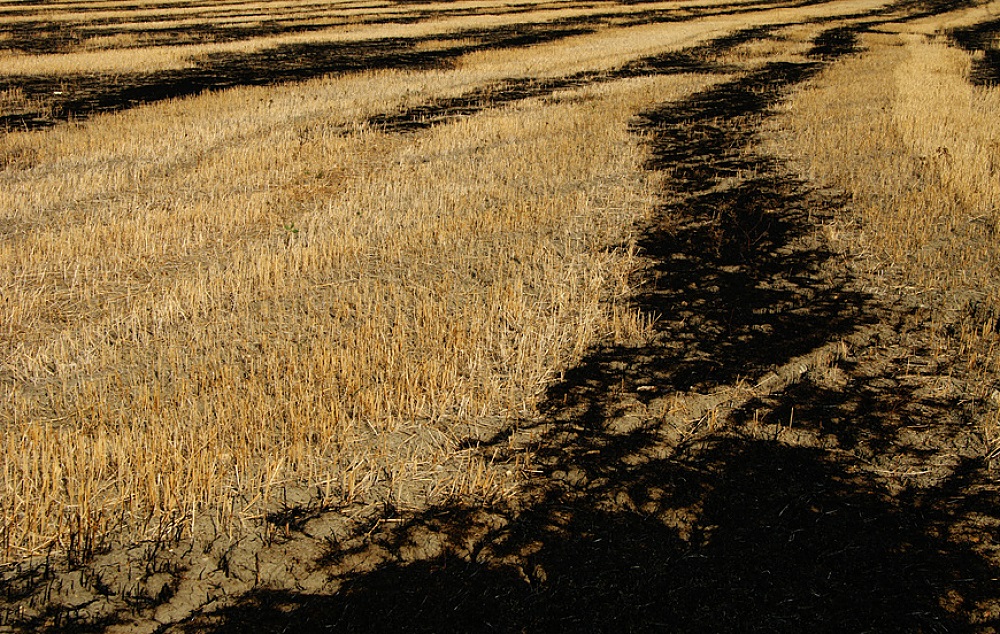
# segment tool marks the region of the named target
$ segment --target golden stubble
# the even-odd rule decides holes
[[[684,75],[615,81],[532,99],[406,134],[388,134],[365,121],[501,85],[503,80],[611,70],[635,58],[698,44],[747,26],[788,23],[870,10],[873,3],[848,0],[792,9],[765,10],[682,23],[606,29],[544,45],[466,55],[448,70],[368,72],[268,88],[240,88],[133,109],[43,131],[9,133],[0,138],[0,540],[6,560],[54,550],[84,555],[107,540],[161,536],[208,514],[222,528],[256,521],[288,490],[302,490],[313,503],[384,502],[406,507],[459,495],[480,500],[503,498],[517,486],[525,458],[518,452],[482,454],[461,443],[476,427],[494,433],[528,418],[550,382],[599,341],[636,342],[649,334],[650,319],[627,305],[638,260],[630,232],[657,203],[657,177],[643,169],[648,150],[629,124],[636,113],[727,79]],[[114,49],[135,44],[131,39],[90,41],[95,50],[53,56],[2,58],[7,73],[123,72],[183,67],[202,54],[252,51],[293,43],[452,34],[463,30],[591,15],[602,6],[544,5],[535,13],[462,16],[191,47]],[[782,53],[760,44],[740,52],[743,62]],[[25,108],[23,93],[6,93],[4,107]]]
[[[939,343],[957,342],[977,381],[972,397],[989,396],[1000,362],[997,346],[997,321],[1000,314],[1000,254],[995,241],[1000,218],[1000,88],[975,86],[969,82],[970,55],[933,36],[905,33],[867,35],[865,53],[836,66],[790,101],[784,120],[787,127],[778,147],[795,157],[806,174],[844,189],[853,203],[854,223],[834,228],[834,233],[849,235],[862,270],[881,289],[927,297]],[[946,25],[966,16],[942,15],[939,23]],[[999,429],[991,423],[985,433],[996,440]],[[927,22],[920,29],[934,31],[934,23]]]
[[[0,76],[148,73],[188,69],[219,55],[247,55],[281,47],[357,42],[377,40],[408,40],[527,24],[541,24],[600,17],[606,20],[629,17],[636,9],[630,6],[599,4],[539,4],[531,11],[520,5],[500,4],[490,7],[481,2],[476,12],[469,15],[451,15],[434,9],[453,10],[450,5],[414,5],[413,11],[431,14],[418,20],[370,24],[349,22],[355,17],[351,8],[334,8],[324,20],[348,20],[328,27],[272,36],[261,36],[221,42],[135,46],[136,40],[123,35],[118,35],[119,49],[112,38],[85,40],[83,50],[35,55],[0,49]],[[719,36],[734,29],[763,24],[786,23],[865,12],[889,3],[869,0],[838,0],[792,9],[763,7],[758,11],[708,18],[689,23],[649,25],[616,29],[574,39],[578,53],[589,59],[598,51],[607,58],[607,44],[600,40],[610,38],[625,49],[618,56],[618,60],[628,60],[627,50],[662,48],[665,43],[656,44],[653,38],[694,42],[699,38]],[[643,4],[642,11],[677,11],[678,15],[695,8],[747,4],[717,0],[689,0]],[[158,25],[138,22],[133,25],[139,30],[185,28],[185,22],[172,21]],[[196,22],[224,27],[229,18],[209,16]],[[536,58],[543,72],[550,63],[539,54]],[[300,26],[312,25],[318,18],[306,16]],[[402,7],[392,7],[390,14],[402,11]]]
[[[618,82],[535,100],[401,137],[359,125],[358,116],[407,104],[415,86],[451,87],[438,73],[396,73],[401,93],[371,91],[382,73],[273,89],[243,89],[150,107],[39,133],[9,135],[3,142],[9,165],[0,178],[0,210],[3,314],[0,400],[4,544],[8,559],[48,549],[86,551],[117,530],[133,537],[208,512],[226,524],[256,518],[283,487],[307,487],[323,503],[391,495],[400,505],[461,494],[487,499],[506,494],[519,478],[517,457],[497,466],[474,452],[457,450],[457,426],[529,416],[548,382],[598,340],[642,338],[649,321],[625,305],[636,260],[628,229],[653,206],[655,185],[643,171],[644,147],[628,127],[631,114],[660,101],[690,94],[708,80],[686,76]]]

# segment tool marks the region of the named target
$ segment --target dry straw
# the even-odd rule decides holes
[[[856,225],[836,228],[852,237],[867,273],[882,279],[881,288],[924,297],[923,303],[930,309],[941,347],[957,341],[979,381],[974,398],[988,395],[1000,364],[997,345],[997,321],[1000,316],[1000,256],[995,237],[1000,220],[1000,88],[973,86],[969,81],[971,55],[932,35],[905,33],[912,30],[932,32],[935,24],[948,25],[965,20],[967,11],[895,30],[905,32],[866,36],[867,52],[831,69],[810,89],[797,95],[789,104],[785,120],[792,131],[781,142],[782,149],[799,158],[806,173],[840,187],[850,195],[856,214]],[[996,439],[999,429],[991,427],[987,433]]]
[[[636,262],[627,231],[652,208],[654,187],[643,172],[644,147],[628,126],[633,112],[704,86],[706,80],[682,76],[621,82],[493,111],[411,135],[385,135],[356,121],[466,86],[474,70],[368,74],[271,89],[242,89],[149,107],[43,132],[10,134],[0,142],[7,166],[0,176],[2,326],[0,482],[7,559],[51,549],[86,552],[116,530],[135,535],[205,512],[232,523],[257,516],[282,486],[305,486],[327,501],[360,500],[386,490],[400,503],[460,494],[484,498],[502,495],[517,478],[517,464],[490,468],[481,457],[457,451],[455,425],[528,415],[550,379],[598,340],[641,337],[649,322],[623,304]]]
[[[484,500],[506,495],[518,480],[518,456],[503,465],[460,446],[462,430],[530,416],[548,384],[598,341],[634,342],[647,334],[650,320],[627,306],[637,262],[629,231],[655,206],[658,183],[643,167],[648,149],[630,127],[634,113],[686,96],[724,78],[682,75],[617,81],[534,99],[409,134],[387,134],[363,122],[495,85],[505,78],[561,76],[615,68],[631,59],[690,46],[750,25],[791,23],[870,10],[872,2],[847,0],[686,22],[604,30],[532,48],[471,54],[446,71],[363,73],[279,87],[232,89],[30,133],[12,132],[0,138],[0,543],[6,560],[54,550],[83,556],[116,534],[125,539],[162,535],[207,514],[226,527],[259,517],[281,492],[297,486],[315,503],[382,500],[407,505],[459,495]],[[571,6],[532,13],[449,17],[430,22],[227,44],[241,51],[295,41],[347,40],[390,34],[406,37],[588,14],[598,8]],[[94,51],[24,60],[20,73],[175,67],[190,60],[191,51],[179,46],[153,65],[158,49]],[[4,94],[3,108],[24,107],[22,93]]]

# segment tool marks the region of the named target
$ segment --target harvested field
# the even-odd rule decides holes
[[[163,632],[406,631],[991,631],[1000,626],[1000,510],[995,460],[1000,454],[1000,257],[993,238],[1000,215],[1000,97],[993,73],[998,3],[855,0],[767,2],[300,2],[0,3],[0,392],[0,631]]]

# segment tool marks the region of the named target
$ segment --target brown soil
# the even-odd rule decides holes
[[[648,281],[636,303],[660,317],[654,338],[644,346],[596,349],[548,393],[542,417],[466,443],[501,462],[507,453],[531,449],[535,459],[524,489],[514,500],[492,506],[455,503],[413,512],[397,512],[389,496],[382,507],[323,510],[300,506],[293,493],[264,535],[141,545],[100,557],[84,570],[56,573],[53,565],[28,567],[5,583],[0,621],[48,631],[140,631],[178,633],[368,631],[651,631],[989,632],[1000,626],[1000,501],[989,449],[976,422],[997,404],[968,400],[963,359],[929,326],[931,310],[913,297],[875,289],[827,239],[823,228],[836,215],[847,213],[842,200],[795,177],[789,167],[760,149],[760,127],[788,91],[854,48],[857,26],[828,31],[818,38],[809,63],[773,63],[689,99],[647,112],[635,125],[652,138],[651,169],[664,172],[670,197],[643,235]]]

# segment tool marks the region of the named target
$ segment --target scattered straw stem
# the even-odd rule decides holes
[[[485,472],[482,461],[459,456],[444,431],[455,421],[529,414],[548,381],[603,336],[626,341],[641,335],[645,323],[621,304],[637,259],[633,250],[605,247],[629,242],[629,228],[653,207],[655,185],[642,169],[646,148],[629,130],[629,117],[640,109],[706,86],[706,79],[682,76],[617,82],[488,112],[404,138],[366,130],[345,131],[302,99],[317,83],[279,90],[289,104],[306,103],[302,116],[277,116],[266,126],[244,98],[213,96],[160,106],[22,138],[19,143],[39,142],[35,166],[3,173],[0,200],[32,201],[23,188],[39,187],[34,208],[7,207],[1,212],[22,228],[0,249],[5,297],[28,306],[5,324],[0,392],[0,485],[6,559],[49,548],[69,551],[116,534],[137,536],[192,513],[214,513],[224,526],[261,513],[284,485],[322,486],[330,498],[362,500],[387,477],[398,495],[496,495],[511,489],[511,474]],[[166,130],[198,158],[178,158],[161,136],[165,159],[147,162],[139,135]],[[99,140],[121,116],[141,122],[112,148]],[[191,108],[189,123],[155,120]],[[226,135],[224,121],[248,133]],[[400,445],[400,437],[438,439]],[[138,173],[145,187],[131,189]],[[50,145],[49,134],[68,141]],[[424,465],[452,465],[438,472]]]
[[[958,341],[978,378],[979,389],[988,390],[1000,368],[995,328],[1000,309],[1000,253],[994,235],[1000,219],[1000,182],[996,158],[1000,145],[1000,89],[969,84],[970,55],[933,36],[908,33],[909,25],[901,33],[866,35],[867,52],[832,68],[814,85],[796,95],[789,103],[780,148],[797,160],[807,174],[838,186],[848,193],[856,210],[855,245],[863,251],[865,272],[890,284],[902,284],[929,294],[936,308],[933,320],[940,341]],[[939,24],[949,24],[955,16],[940,16]],[[929,17],[920,28],[933,32]]]

